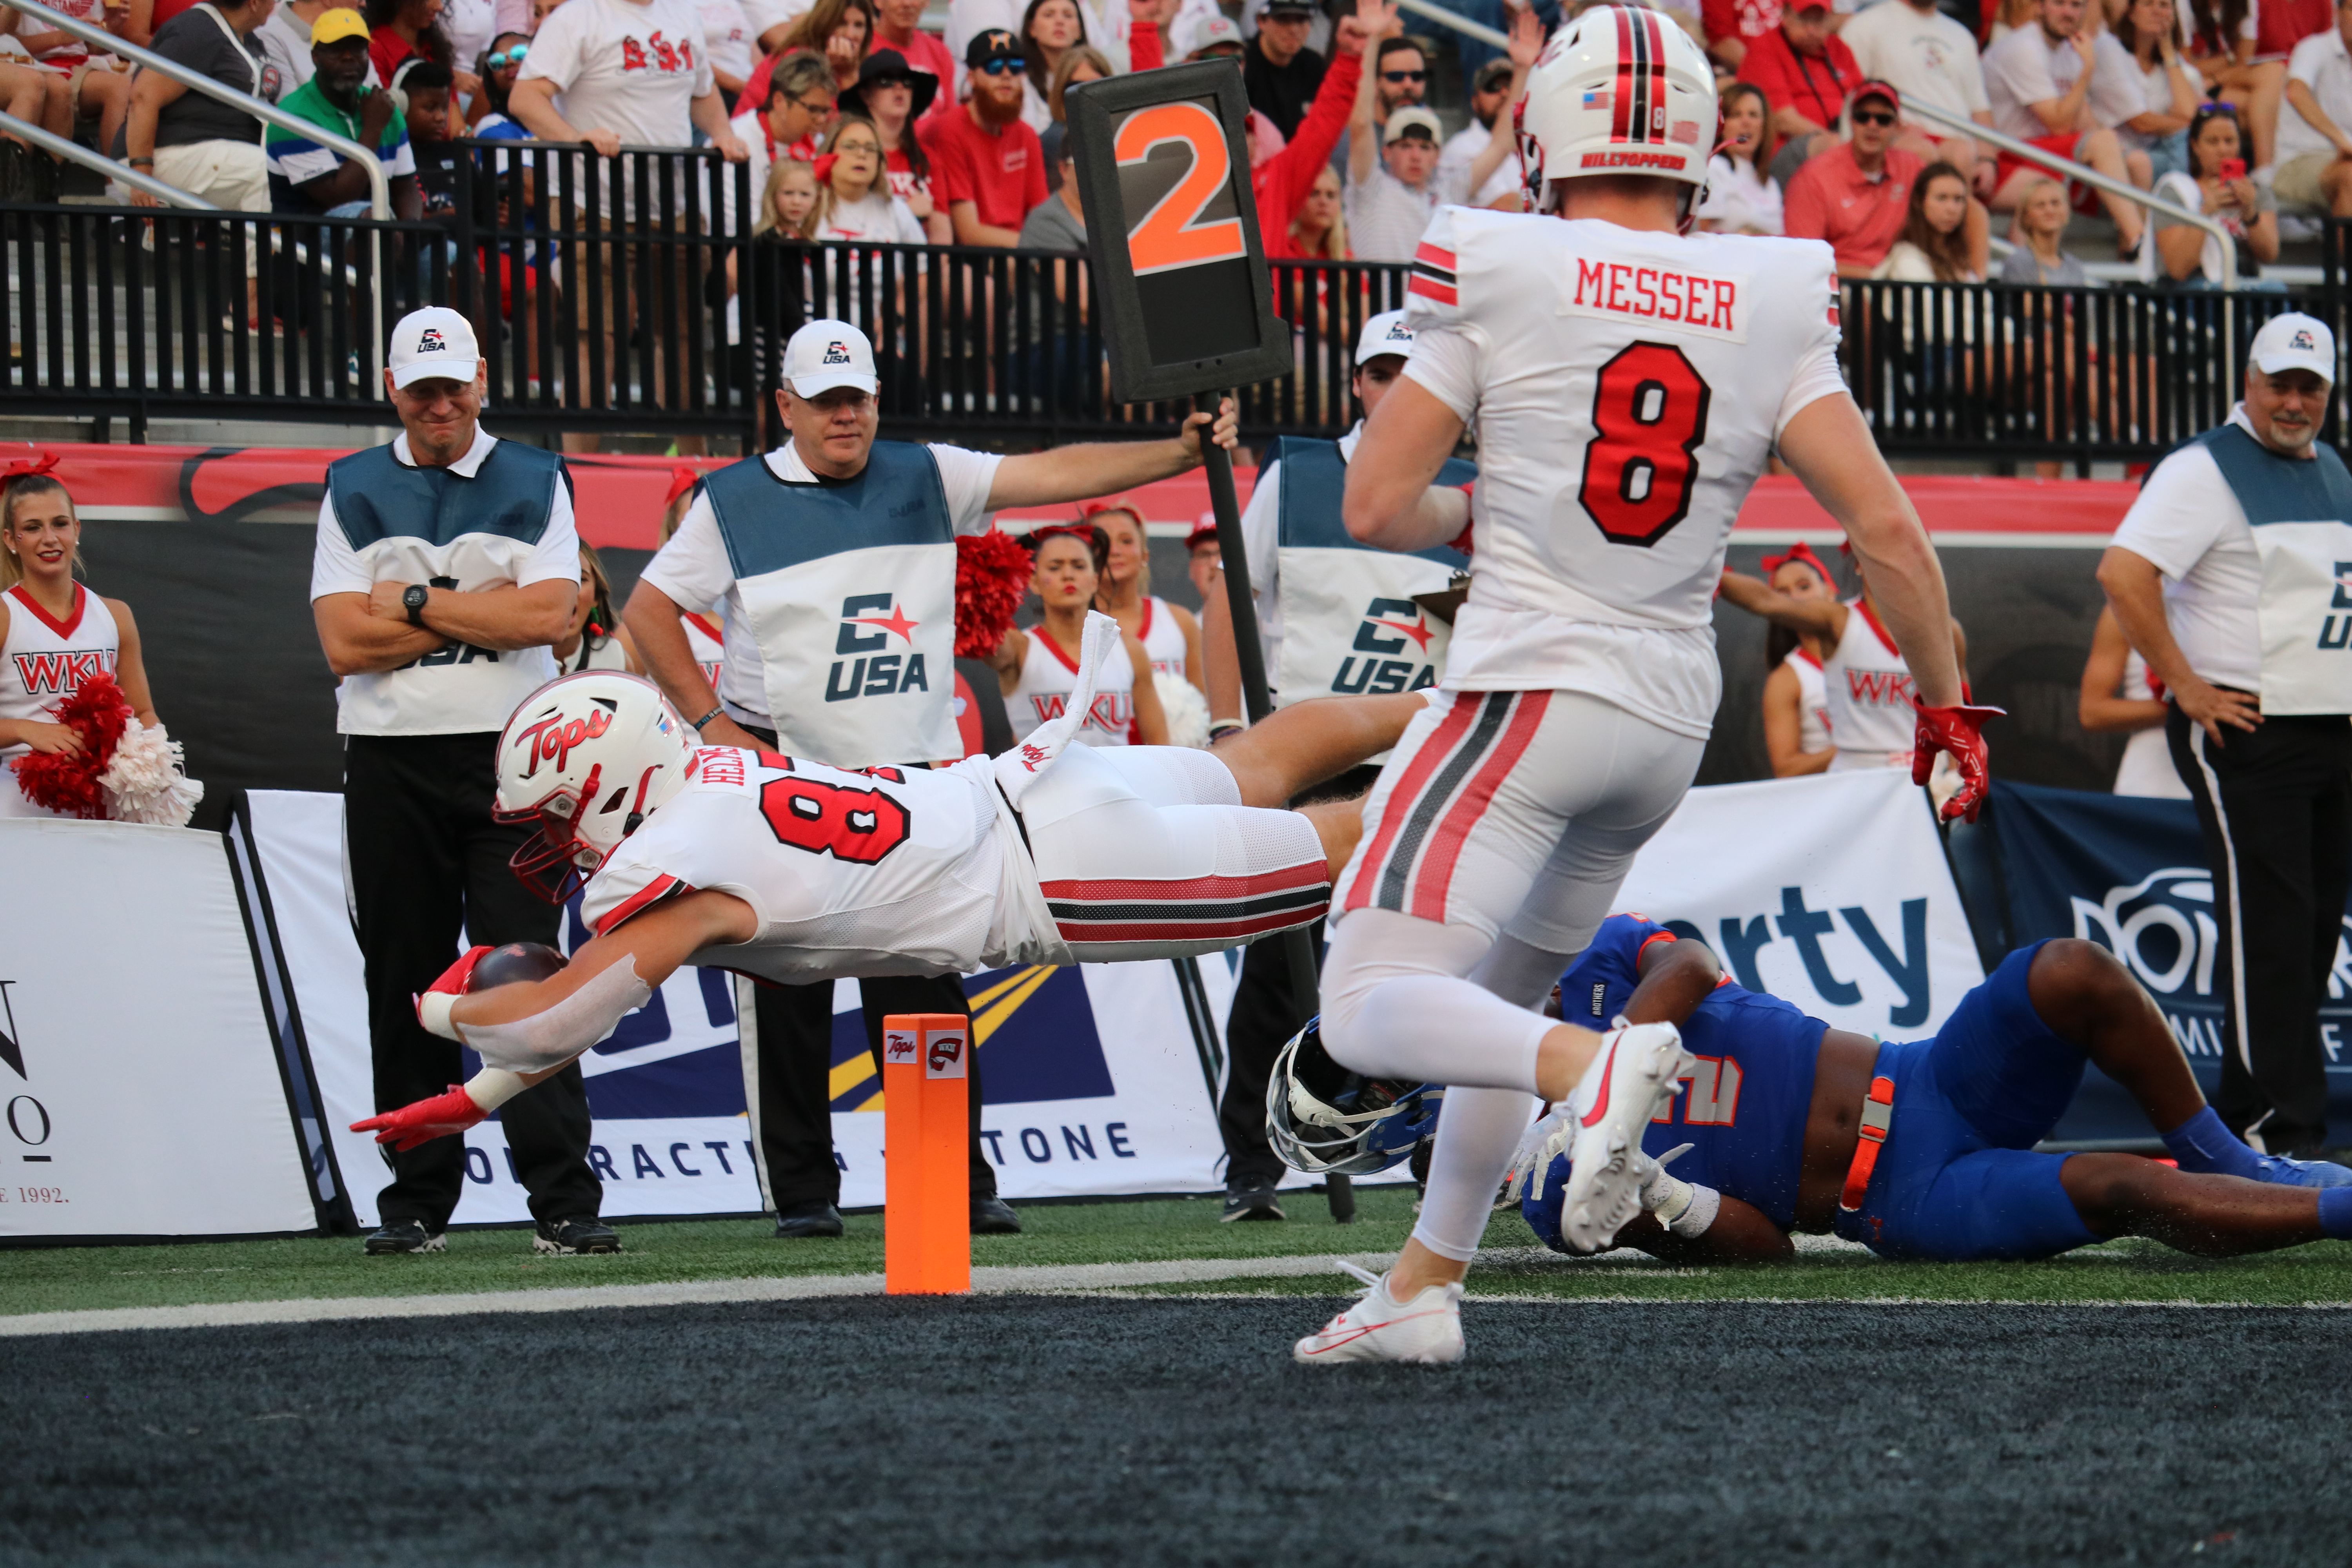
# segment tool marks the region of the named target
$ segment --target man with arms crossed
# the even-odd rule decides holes
[[[1345,520],[1354,537],[1396,550],[1423,549],[1460,534],[1465,503],[1427,487],[1474,418],[1481,432],[1473,579],[1437,699],[1408,729],[1366,807],[1363,843],[1333,892],[1334,939],[1324,978],[1324,1038],[1334,1059],[1366,1075],[1448,1083],[1422,1215],[1396,1268],[1295,1352],[1302,1361],[1460,1359],[1459,1287],[1505,1171],[1539,1100],[1572,1101],[1580,1121],[1566,1215],[1570,1244],[1597,1250],[1637,1211],[1639,1136],[1686,1058],[1669,1026],[1631,1029],[1608,1051],[1535,1012],[1570,958],[1591,942],[1635,853],[1678,805],[1695,773],[1720,694],[1710,605],[1734,515],[1775,447],[1845,531],[1921,693],[1917,778],[1940,749],[1954,752],[1966,781],[1948,810],[1973,811],[1986,785],[1980,710],[1962,707],[1941,573],[1925,532],[1838,375],[1834,258],[1817,242],[1678,234],[1701,185],[1717,110],[1712,72],[1698,47],[1652,11],[1603,5],[1584,13],[1554,38],[1532,73],[1523,113],[1530,210],[1526,216],[1445,208],[1419,247],[1408,315],[1417,336],[1402,378],[1374,413],[1348,475]]]

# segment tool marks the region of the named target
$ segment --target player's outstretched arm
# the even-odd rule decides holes
[[[1780,439],[1780,453],[1808,490],[1845,531],[1875,603],[1916,682],[1921,704],[1937,708],[1958,706],[1963,700],[1953,645],[1948,593],[1937,556],[1910,500],[1880,455],[1862,414],[1848,395],[1818,397],[1790,420]]]
[[[1309,699],[1278,710],[1258,724],[1225,736],[1213,747],[1213,753],[1234,773],[1244,805],[1278,809],[1300,794],[1394,746],[1427,701],[1419,692],[1370,697],[1328,697]]]
[[[1800,600],[1774,590],[1767,581],[1727,569],[1720,577],[1721,596],[1738,608],[1790,629],[1826,637],[1833,642],[1843,637],[1849,609],[1835,599]]]
[[[1398,378],[1369,419],[1354,458],[1349,463],[1342,516],[1349,534],[1358,542],[1385,550],[1408,552],[1444,544],[1458,537],[1469,521],[1469,498],[1458,489],[1431,487],[1445,460],[1452,456],[1464,433],[1464,420],[1435,395],[1406,375]]]
[[[1740,1199],[1721,1194],[1714,1220],[1702,1235],[1688,1237],[1673,1234],[1654,1215],[1643,1213],[1618,1231],[1617,1243],[1674,1264],[1783,1262],[1794,1258],[1794,1242],[1760,1210]]]
[[[751,906],[729,894],[699,890],[660,906],[583,946],[564,967],[544,980],[507,984],[474,994],[467,990],[474,965],[489,949],[477,947],[418,997],[418,1018],[430,1032],[472,1047],[487,1065],[475,1078],[446,1093],[353,1124],[352,1130],[374,1131],[379,1141],[404,1152],[439,1136],[460,1134],[519,1093],[551,1076],[611,1034],[623,1016],[650,999],[653,990],[701,948],[747,941],[758,931]]]
[[[1633,1024],[1669,1022],[1680,1027],[1717,986],[1722,977],[1719,963],[1705,943],[1687,940],[1653,942],[1643,948],[1635,963],[1641,980],[1625,1005],[1625,1018]]]

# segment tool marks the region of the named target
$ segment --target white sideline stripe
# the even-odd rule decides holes
[[[507,1313],[543,1313],[600,1309],[822,1299],[883,1294],[884,1275],[866,1273],[543,1289],[458,1294],[310,1299],[74,1310],[0,1316],[0,1338],[47,1334]],[[973,1269],[973,1294],[1041,1293],[1252,1278],[1292,1277],[1336,1272],[1330,1254],[1247,1259],[1181,1259],[1063,1266],[978,1267]],[[1392,1253],[1349,1254],[1349,1261],[1382,1269],[1394,1261]]]

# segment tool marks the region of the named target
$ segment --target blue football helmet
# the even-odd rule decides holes
[[[1319,1015],[1282,1047],[1270,1076],[1267,1100],[1267,1133],[1273,1148],[1288,1167],[1307,1173],[1368,1174],[1387,1169],[1409,1158],[1421,1141],[1433,1134],[1444,1087],[1371,1078],[1350,1071],[1331,1059],[1319,1037]]]

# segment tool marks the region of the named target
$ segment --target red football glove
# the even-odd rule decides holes
[[[1980,733],[1983,724],[1991,718],[2004,715],[2004,709],[1965,703],[1948,707],[1919,706],[1912,773],[1915,785],[1927,784],[1937,752],[1950,752],[1961,776],[1961,786],[1944,805],[1941,814],[1946,821],[1962,817],[1975,823],[1989,786],[1988,750]]]
[[[488,1112],[476,1103],[461,1086],[451,1086],[444,1094],[351,1124],[352,1131],[374,1131],[378,1144],[391,1144],[396,1152],[406,1152],[441,1136],[460,1134],[485,1120]]]
[[[444,1038],[459,1039],[448,1015],[456,998],[466,994],[473,969],[494,949],[487,945],[478,945],[470,949],[438,977],[425,992],[413,999],[420,1023],[430,1032]]]

